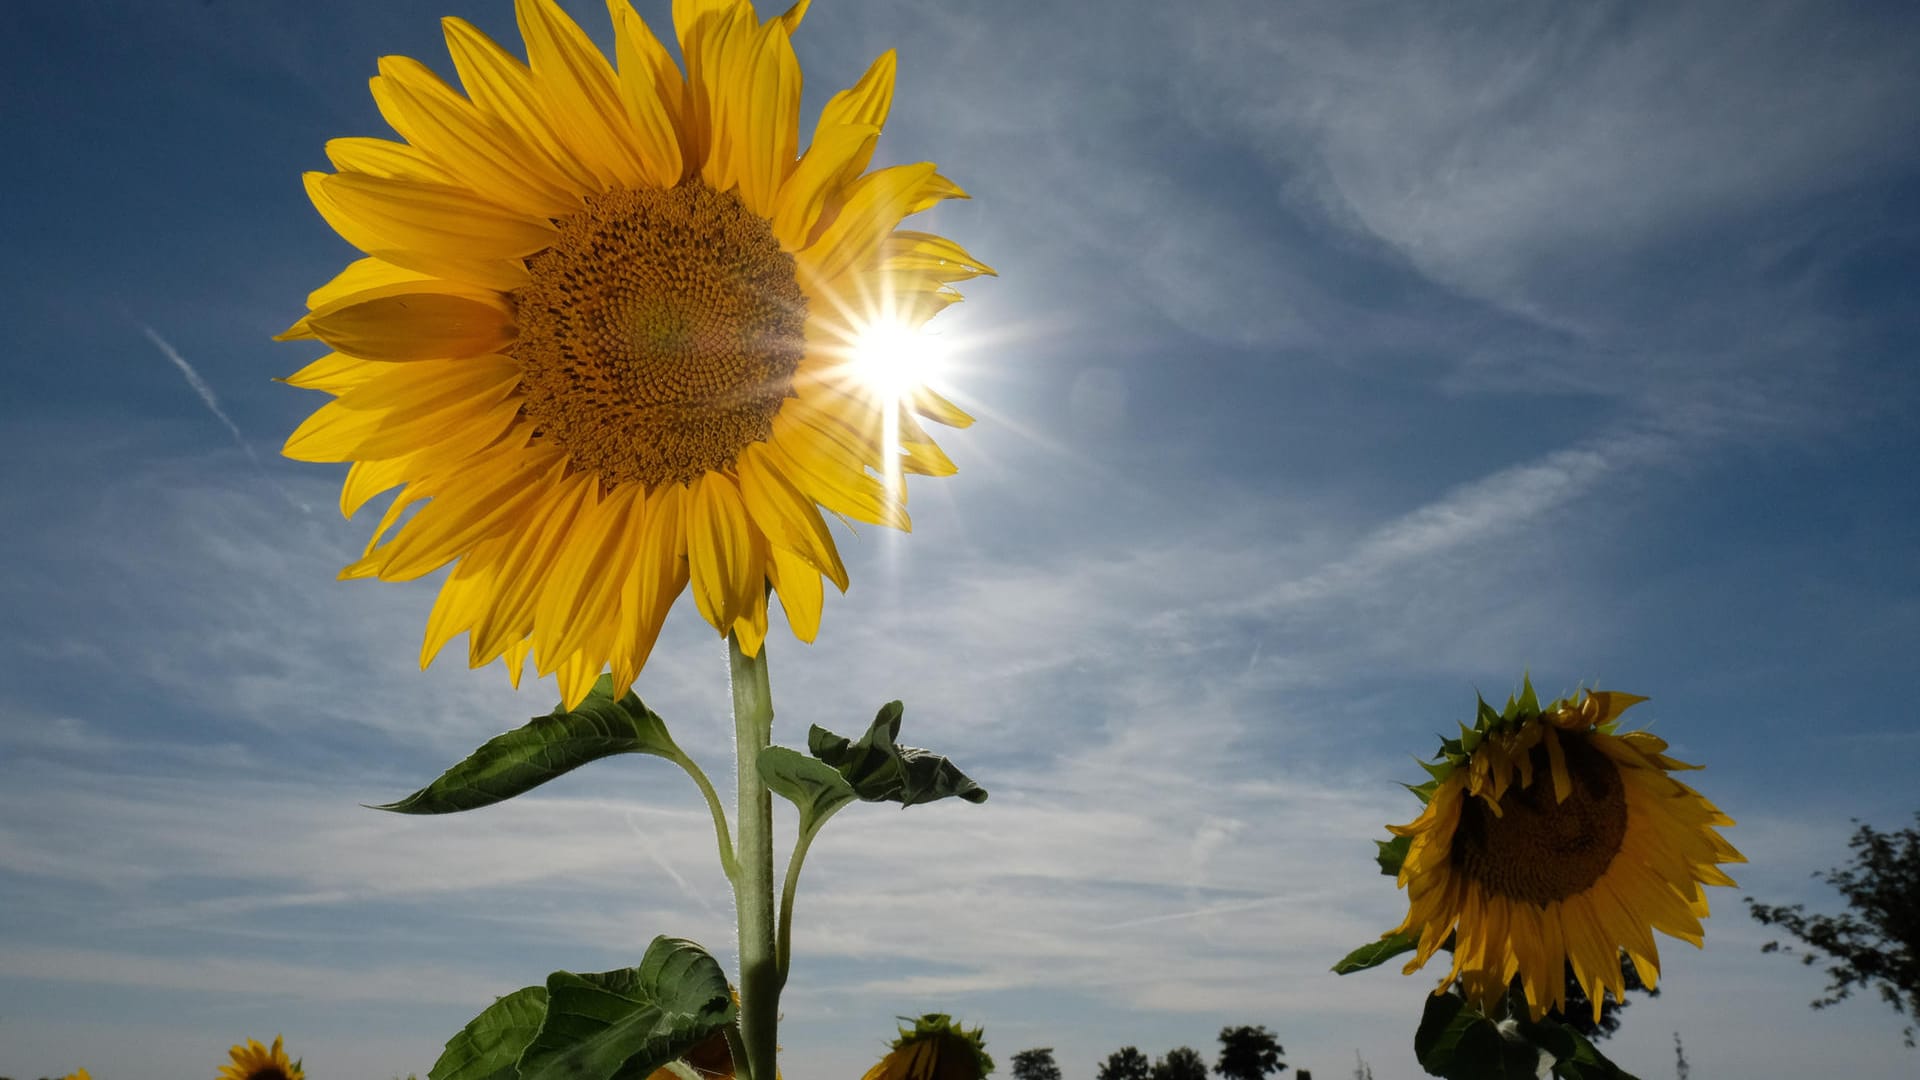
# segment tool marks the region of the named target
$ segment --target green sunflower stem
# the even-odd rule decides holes
[[[772,794],[761,778],[758,765],[760,751],[770,745],[773,714],[764,645],[756,656],[747,657],[731,633],[728,640],[732,697],[736,736],[738,797],[734,887],[737,913],[740,974],[739,1045],[745,1049],[744,1062],[736,1055],[736,1069],[748,1080],[775,1080],[776,1033],[781,977],[777,955],[772,842]]]

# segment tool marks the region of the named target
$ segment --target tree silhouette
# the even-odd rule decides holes
[[[1745,898],[1753,917],[1762,924],[1779,926],[1814,950],[1802,954],[1802,963],[1811,966],[1823,956],[1829,959],[1827,995],[1810,1003],[1817,1010],[1848,998],[1857,988],[1874,988],[1899,1016],[1920,1017],[1920,827],[1884,833],[1856,820],[1857,830],[1848,843],[1854,854],[1852,864],[1813,875],[1840,892],[1852,911],[1837,915],[1806,915],[1803,905],[1770,906]],[[1913,1023],[1902,1028],[1906,1046],[1917,1045]],[[1763,945],[1763,951],[1795,951],[1775,941]]]
[[[1264,1026],[1223,1027],[1218,1037],[1222,1049],[1213,1071],[1225,1080],[1265,1080],[1269,1075],[1286,1070],[1287,1066],[1281,1059],[1284,1049]]]
[[[1205,1060],[1196,1050],[1185,1046],[1172,1049],[1162,1058],[1154,1063],[1151,1072],[1151,1080],[1207,1080],[1208,1070]]]
[[[1126,1046],[1112,1053],[1098,1068],[1097,1080],[1152,1080],[1153,1068],[1147,1057],[1134,1046]]]
[[[1062,1080],[1062,1074],[1055,1061],[1052,1048],[1037,1048],[1018,1052],[1013,1055],[1011,1067],[1013,1080]]]

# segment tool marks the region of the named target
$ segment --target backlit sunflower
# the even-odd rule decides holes
[[[862,1080],[981,1080],[994,1070],[993,1060],[984,1050],[983,1029],[968,1029],[945,1014],[926,1014],[916,1019],[912,1028],[901,1027],[889,1053],[869,1069]]]
[[[281,1037],[277,1036],[271,1048],[265,1047],[257,1041],[249,1039],[245,1045],[235,1045],[230,1050],[231,1063],[223,1066],[216,1080],[303,1080],[304,1074],[299,1064],[291,1062],[283,1049]]]
[[[461,91],[410,58],[383,57],[371,92],[401,141],[344,137],[326,146],[337,173],[308,173],[307,192],[327,223],[366,255],[308,298],[309,312],[282,337],[320,340],[334,350],[286,381],[335,395],[289,437],[284,453],[302,461],[351,461],[340,505],[349,516],[380,492],[400,488],[363,555],[341,575],[406,581],[455,563],[428,621],[422,664],[464,631],[475,668],[505,655],[515,685],[528,655],[541,675],[556,671],[567,706],[578,704],[607,665],[621,694],[640,671],[672,602],[689,584],[701,616],[756,655],[765,636],[769,586],[801,640],[817,633],[825,578],[844,591],[848,576],[820,511],[906,530],[902,473],[952,474],[920,420],[965,427],[971,418],[920,383],[862,376],[863,331],[917,327],[959,297],[948,284],[991,271],[949,240],[897,227],[905,217],[965,193],[926,163],[866,171],[891,102],[895,63],[891,51],[824,107],[806,152],[799,153],[800,71],[789,40],[809,1],[763,21],[747,0],[674,0],[683,71],[625,0],[611,0],[614,64],[549,0],[517,0],[526,64],[459,18],[443,20]]]
[[[1439,991],[1458,979],[1466,996],[1491,1013],[1517,974],[1535,1020],[1565,1002],[1565,972],[1569,964],[1599,1017],[1604,991],[1624,1001],[1623,949],[1649,988],[1658,984],[1658,956],[1652,929],[1700,946],[1708,905],[1702,885],[1734,885],[1716,864],[1745,861],[1714,829],[1734,822],[1670,772],[1693,767],[1665,756],[1666,742],[1646,732],[1613,733],[1618,716],[1642,697],[1600,690],[1539,709],[1530,688],[1501,715],[1482,705],[1480,723],[1446,746],[1421,816],[1389,831],[1411,839],[1397,877],[1411,901],[1407,918],[1393,933],[1418,934],[1417,952],[1404,970],[1412,974],[1454,935],[1453,963]]]

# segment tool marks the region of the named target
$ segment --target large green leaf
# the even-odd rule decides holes
[[[1430,995],[1413,1042],[1418,1060],[1429,1074],[1449,1080],[1536,1080],[1541,1053],[1529,1043],[1507,1040],[1493,1021],[1455,994]]]
[[[803,831],[816,828],[840,808],[858,799],[858,794],[843,776],[832,766],[786,747],[770,746],[759,751],[757,763],[761,778],[772,791],[794,803],[799,810]]]
[[[675,758],[681,753],[667,732],[663,721],[630,692],[616,700],[611,695],[611,678],[603,675],[586,699],[572,712],[557,707],[552,714],[534,718],[521,728],[494,737],[426,787],[394,803],[373,807],[398,813],[435,814],[469,810],[497,803],[522,793],[589,762],[615,754],[636,753]]]
[[[1620,1068],[1596,1049],[1592,1043],[1579,1033],[1569,1028],[1561,1027],[1573,1047],[1572,1054],[1557,1061],[1554,1067],[1554,1075],[1562,1080],[1638,1080],[1638,1078]]]
[[[1391,934],[1354,950],[1330,969],[1336,974],[1344,975],[1371,968],[1416,948],[1419,940],[1418,934],[1410,933]]]
[[[867,733],[857,741],[848,740],[816,725],[809,730],[809,752],[838,771],[852,787],[859,798],[866,801],[896,801],[907,807],[954,795],[973,803],[985,802],[989,794],[944,757],[927,750],[897,745],[903,705],[895,700],[882,707]]]
[[[519,1061],[519,1080],[642,1080],[734,1020],[736,1011],[722,967],[702,948],[691,941],[657,936],[638,967],[594,974],[552,973],[546,984],[548,1004],[543,1025]]]
[[[547,991],[544,986],[530,986],[498,999],[446,1043],[444,1051],[430,1071],[428,1080],[516,1080],[516,1063],[541,1026],[546,1011]]]

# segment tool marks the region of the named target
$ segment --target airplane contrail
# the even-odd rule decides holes
[[[211,386],[181,354],[151,326],[143,322],[137,323],[148,340],[178,369],[209,411],[229,430],[235,443],[246,455],[258,471],[269,479],[289,503],[304,513],[311,513],[311,507],[295,499],[269,475],[254,449],[246,439],[238,426],[224,410]]]

